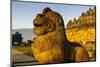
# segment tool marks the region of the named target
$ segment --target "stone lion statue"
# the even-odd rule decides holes
[[[32,50],[35,57],[41,64],[55,63],[70,62],[76,62],[85,61],[89,61],[89,57],[87,51],[83,47],[76,43],[70,43],[66,38],[65,32],[64,23],[63,19],[61,15],[55,11],[54,11],[47,7],[48,8],[45,8],[41,14],[37,14],[36,18],[33,21],[34,27],[33,31],[36,36],[36,38],[35,38],[33,43],[32,44]]]

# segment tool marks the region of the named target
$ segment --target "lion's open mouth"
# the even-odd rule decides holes
[[[46,33],[46,29],[45,24],[35,23],[34,22],[34,27],[33,32],[37,35],[42,35]]]
[[[41,27],[45,25],[42,24],[34,24],[35,27]]]

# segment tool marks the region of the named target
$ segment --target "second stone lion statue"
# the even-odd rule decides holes
[[[33,31],[35,35],[36,33],[36,38],[35,38],[33,43],[32,46],[32,50],[35,57],[41,64],[55,63],[70,62],[74,62],[89,61],[89,57],[87,51],[81,46],[79,45],[81,44],[73,43],[69,42],[66,37],[65,32],[64,24],[63,19],[61,15],[55,11],[54,11],[47,7],[48,8],[45,8],[41,14],[37,14],[36,18],[33,21],[34,27]]]

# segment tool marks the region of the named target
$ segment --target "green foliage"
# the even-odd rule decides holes
[[[15,46],[21,45],[22,41],[23,38],[21,33],[17,32],[14,32],[16,33],[12,35],[12,45],[17,45]]]

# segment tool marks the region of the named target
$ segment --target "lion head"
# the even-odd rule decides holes
[[[60,26],[63,27],[64,30],[64,27],[63,20],[60,14],[54,11],[47,7],[48,8],[45,8],[41,14],[37,14],[36,18],[33,20],[34,28],[33,32],[37,35],[42,35],[46,34],[50,32],[52,32],[56,30],[59,30]]]

